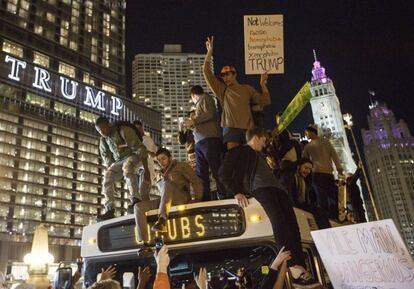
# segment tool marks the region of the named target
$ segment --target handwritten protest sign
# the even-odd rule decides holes
[[[310,100],[312,96],[310,90],[310,83],[306,82],[300,90],[295,96],[283,112],[281,118],[277,127],[277,132],[279,133],[286,129],[288,125],[292,122],[303,109]]]
[[[283,15],[246,15],[244,18],[244,31],[245,53],[245,74],[261,74],[266,72],[270,74],[279,74],[284,73],[284,58],[283,35]]]
[[[391,219],[379,221],[346,226],[316,231],[311,232],[312,236],[335,289],[414,289],[414,263],[395,225]]]

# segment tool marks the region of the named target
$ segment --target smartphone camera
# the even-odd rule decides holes
[[[155,249],[157,253],[158,253],[164,244],[163,239],[161,238],[155,238]]]

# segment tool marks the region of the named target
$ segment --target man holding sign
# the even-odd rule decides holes
[[[208,37],[206,43],[207,53],[205,58],[203,70],[205,79],[208,85],[218,99],[222,107],[221,125],[223,128],[223,142],[227,145],[227,149],[231,149],[245,143],[245,134],[246,130],[255,127],[250,106],[252,103],[264,106],[269,105],[271,101],[268,89],[266,85],[268,77],[266,73],[261,75],[260,84],[262,93],[257,92],[251,85],[240,84],[237,80],[237,74],[236,69],[232,66],[224,66],[221,70],[220,75],[221,79],[217,78],[213,73],[211,69],[211,62],[213,51],[213,37]]]

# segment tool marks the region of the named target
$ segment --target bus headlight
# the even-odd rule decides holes
[[[90,238],[88,241],[89,244],[91,245],[95,245],[96,243],[96,238]]]
[[[261,220],[261,216],[258,214],[253,214],[249,216],[248,219],[250,222],[255,223],[259,222]]]
[[[184,205],[178,205],[177,207],[177,211],[184,211],[186,208],[186,206]]]

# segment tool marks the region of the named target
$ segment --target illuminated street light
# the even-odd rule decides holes
[[[48,246],[48,234],[47,229],[43,224],[39,224],[36,228],[33,239],[31,252],[24,256],[24,262],[29,265],[29,278],[27,282],[29,284],[33,284],[37,288],[47,288],[49,284],[49,280],[47,276],[48,272],[48,264],[54,263],[54,257],[49,253]]]
[[[351,136],[357,153],[358,158],[364,178],[367,189],[371,200],[376,220],[379,220],[379,217],[376,206],[373,196],[371,188],[366,172],[364,165],[362,161],[361,155],[356,141],[352,128],[353,125],[352,116],[350,113],[347,113],[343,114],[343,120],[347,123],[343,126],[346,128],[351,132]]]

